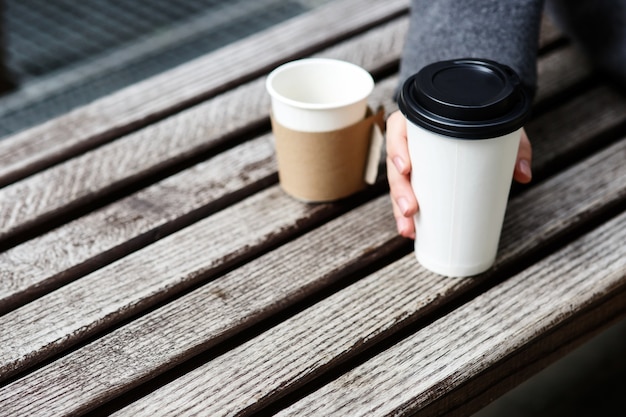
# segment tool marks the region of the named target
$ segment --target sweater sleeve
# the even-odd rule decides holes
[[[442,60],[461,58],[479,58],[490,59],[509,66],[517,72],[524,84],[534,93],[537,79],[536,66],[540,23],[544,0],[436,0],[412,0],[409,29],[406,39],[400,67],[400,85],[410,76],[427,64]]]

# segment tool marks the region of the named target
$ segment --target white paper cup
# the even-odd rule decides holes
[[[304,132],[321,132],[338,130],[356,123],[364,118],[367,110],[367,99],[374,88],[374,81],[371,75],[361,67],[345,61],[321,58],[309,58],[290,62],[280,66],[271,72],[266,81],[266,87],[271,99],[273,117],[282,125],[292,130]]]
[[[419,205],[419,210],[415,217],[416,234],[415,253],[419,262],[428,269],[446,276],[471,276],[487,270],[495,261],[515,161],[521,134],[519,130],[498,138],[479,140],[460,140],[436,134],[408,123],[409,149],[412,164],[411,183]]]
[[[407,135],[412,168],[411,182],[419,207],[415,220],[416,233],[415,252],[418,261],[427,269],[446,276],[472,276],[488,270],[495,261],[523,124],[529,114],[531,99],[515,74],[510,68],[490,61],[468,59],[431,64],[405,82],[398,104],[407,118]]]

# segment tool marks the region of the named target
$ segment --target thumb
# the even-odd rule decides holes
[[[520,142],[513,176],[514,180],[520,183],[525,184],[530,182],[532,178],[532,171],[531,167],[532,161],[532,149],[530,141],[524,129],[523,128]]]

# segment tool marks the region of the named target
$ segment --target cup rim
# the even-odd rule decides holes
[[[266,79],[266,89],[271,97],[283,103],[296,107],[304,109],[323,110],[346,106],[359,102],[365,99],[372,93],[375,83],[371,74],[363,68],[350,62],[331,58],[304,58],[285,63],[279,66],[270,72]],[[278,92],[273,85],[275,78],[285,71],[300,66],[314,64],[321,63],[339,66],[352,69],[360,74],[368,84],[363,90],[362,94],[346,100],[327,103],[312,103],[293,99],[286,97]]]

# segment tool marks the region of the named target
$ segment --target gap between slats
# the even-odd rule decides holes
[[[614,244],[625,240],[626,211],[622,214],[573,242],[539,263],[530,267],[457,309],[449,315],[416,332],[387,350],[354,368],[322,388],[292,405],[277,415],[301,415],[309,413],[320,413],[326,415],[361,415],[364,410],[370,410],[371,415],[385,415],[389,413],[404,415],[425,411],[425,415],[436,415],[442,409],[426,409],[436,401],[447,410],[463,399],[471,398],[472,392],[467,390],[452,401],[446,394],[481,376],[491,376],[489,370],[492,365],[497,372],[515,373],[518,363],[506,361],[513,356],[531,362],[542,355],[542,342],[550,342],[557,348],[570,343],[580,335],[574,323],[579,318],[600,323],[625,315],[624,300],[626,285],[626,269],[624,247],[615,250]],[[605,311],[601,311],[601,303],[606,300],[612,300]],[[558,336],[563,330],[569,337],[562,342]],[[522,345],[531,350],[529,356],[525,357]],[[598,280],[589,279],[588,273],[594,274]],[[510,369],[497,369],[508,365]]]
[[[374,101],[380,103],[384,103],[386,107],[390,110],[394,109],[395,103],[389,103],[389,97],[391,97],[394,86],[395,80],[391,79],[382,83],[382,89],[381,87],[381,83],[377,86],[376,95],[377,96]],[[176,226],[173,224],[169,224],[164,226],[160,230],[159,228],[155,229],[153,228],[151,232],[153,236],[161,236],[165,231],[166,227],[171,230],[176,230],[177,227],[181,227],[189,223],[184,221],[177,221],[172,222],[180,226]],[[538,138],[538,142],[535,142],[535,147],[537,148],[539,144],[539,150],[543,138],[541,136],[541,130],[539,130],[539,135],[535,136],[535,132],[532,132],[533,125],[537,125],[545,122],[541,120],[539,124],[531,121],[529,128],[533,134],[532,138]],[[549,83],[552,79],[551,74],[558,74],[558,69],[544,69],[542,73],[546,75],[548,80],[547,83]],[[127,253],[133,249],[129,246],[128,250],[118,246],[116,250],[115,249],[116,256],[121,256]],[[100,264],[110,261],[113,258],[101,257]],[[543,156],[543,152],[539,151],[541,152],[536,152],[536,160],[538,160]],[[144,229],[141,231],[137,233],[139,234],[143,233],[145,237],[149,235],[145,234],[151,229]],[[43,287],[37,287],[37,292],[41,293],[45,290],[45,286]],[[205,215],[211,212],[206,209],[202,209],[201,212],[205,213]],[[135,239],[131,234],[125,238],[129,240]],[[11,277],[5,277],[5,282],[11,282]],[[560,135],[566,135],[568,134],[566,130],[562,131],[564,132],[559,132]],[[46,240],[50,235],[49,233],[41,237]],[[115,246],[111,246],[111,247],[103,249],[104,251],[110,250]],[[195,210],[197,211],[199,207],[194,208],[190,208],[191,211]],[[571,126],[567,125],[566,124],[565,128],[570,130]],[[619,101],[614,108],[619,109]],[[609,100],[613,100],[615,103],[615,100],[610,97],[610,91],[609,94]],[[579,135],[582,137],[588,138],[588,135]],[[63,280],[67,281],[72,278],[67,277]],[[539,166],[539,170],[541,170],[541,164],[534,164]],[[150,242],[150,239],[144,242],[146,244]],[[553,63],[547,66],[550,67],[555,65]],[[6,305],[5,310],[11,307]],[[602,120],[606,120],[607,118],[603,116]],[[125,199],[133,198],[132,195]],[[551,113],[548,117],[554,117]],[[246,195],[239,193],[242,197]],[[31,245],[21,245],[25,247]],[[51,288],[59,284],[54,284]],[[151,133],[147,132],[145,133],[149,135]],[[80,242],[76,242],[75,244],[80,244]],[[566,64],[566,68],[570,66]],[[583,120],[578,118],[575,120]],[[103,210],[97,210],[96,213],[100,211]],[[570,60],[567,57],[566,61]],[[593,143],[598,142],[596,141],[592,141]],[[5,301],[7,296],[5,294]],[[81,263],[80,261],[76,266]],[[545,166],[548,164],[542,164]],[[121,194],[119,197],[123,197]],[[71,265],[70,268],[74,268]],[[343,51],[341,48],[340,52]],[[255,188],[250,188],[253,190]],[[140,192],[139,195],[143,193]],[[339,54],[339,52],[335,53]],[[25,236],[28,237],[28,235]]]
[[[513,262],[516,258],[532,256],[532,252],[538,250],[538,247],[554,238],[560,234],[564,233],[563,229],[580,227],[581,217],[579,212],[592,212],[601,208],[607,198],[617,199],[623,203],[626,192],[623,179],[624,175],[623,168],[619,163],[620,153],[623,154],[626,150],[624,147],[626,142],[621,142],[621,147],[617,147],[618,150],[609,149],[601,155],[596,156],[581,166],[572,167],[571,172],[564,172],[560,176],[553,179],[552,183],[548,182],[544,183],[541,190],[540,188],[532,190],[539,195],[547,195],[554,206],[554,201],[558,201],[571,194],[569,187],[572,187],[569,180],[575,171],[580,177],[587,177],[591,181],[599,181],[603,183],[603,186],[595,185],[588,185],[595,194],[591,194],[588,201],[582,202],[575,199],[574,201],[578,206],[570,212],[560,213],[565,218],[558,218],[554,219],[544,216],[533,216],[533,210],[537,208],[531,195],[522,199],[518,198],[519,206],[515,207],[516,201],[513,202],[514,212],[518,215],[516,221],[524,223],[529,215],[531,218],[539,217],[552,224],[551,226],[543,225],[548,235],[542,235],[543,243],[541,242],[539,237],[534,240],[534,245],[526,248],[520,247],[516,244],[517,240],[531,241],[526,238],[537,233],[537,228],[510,229],[514,231],[518,230],[518,235],[514,237],[502,254],[495,272],[489,274],[481,279],[486,280],[502,279],[497,277],[506,269],[505,264]],[[455,283],[444,296],[440,293],[436,293],[434,300],[438,300],[434,305],[432,300],[424,304],[428,309],[438,307],[440,307],[440,303],[449,302],[460,295],[457,293],[466,291],[480,282],[480,278],[461,281],[464,284],[458,288]],[[391,331],[397,331],[399,326],[405,326],[418,319],[415,315],[420,313],[413,313],[414,315],[403,316],[398,323],[391,322]],[[400,261],[402,265],[406,265],[406,270],[418,272],[419,269],[412,255],[409,255]],[[621,172],[621,180],[616,183],[607,178],[607,172],[609,176],[613,169],[618,170],[615,172]],[[187,306],[196,305],[202,302],[203,297],[199,297],[197,301],[193,302],[187,302],[183,297],[176,302]],[[400,267],[396,262],[383,269],[381,273],[390,273]],[[181,340],[185,338],[169,335],[169,337],[159,337],[159,340]],[[370,343],[377,342],[376,337],[372,336],[371,340],[367,339]],[[174,305],[169,305],[164,308],[178,310]],[[247,265],[247,268],[255,269],[254,262]],[[453,283],[458,281],[445,279],[443,282]],[[98,378],[87,378],[87,380],[96,382]],[[617,192],[605,188],[617,187]],[[68,363],[72,363],[72,353],[68,358]],[[93,355],[96,357],[109,358],[105,355]],[[263,264],[268,265],[263,260],[259,260],[259,265]],[[107,337],[114,337],[115,332],[101,340],[106,340]],[[120,342],[113,342],[112,345],[120,346]],[[126,330],[122,327],[119,331],[123,333]],[[207,365],[210,369],[214,364],[209,363]],[[199,382],[204,388],[207,383]],[[242,272],[242,276],[248,277],[248,274]],[[137,332],[128,330],[133,334],[137,336]],[[203,309],[207,312],[213,310],[208,308]],[[557,207],[561,207],[560,203],[555,206],[555,212]],[[156,319],[155,322],[160,322],[164,319]],[[158,315],[160,311],[156,310],[153,312]],[[428,275],[429,279],[433,279],[433,275]],[[361,347],[363,348],[367,347],[367,342]],[[319,230],[324,235],[326,235],[325,231]],[[308,236],[304,236],[303,240],[307,240]],[[36,386],[40,386],[40,382],[35,383]],[[198,371],[203,373],[201,366]],[[151,328],[150,333],[156,331]],[[605,172],[601,176],[599,172]],[[560,187],[554,186],[560,183]],[[611,163],[603,160],[608,159]],[[81,354],[79,349],[76,353]],[[521,237],[519,234],[525,234]],[[356,283],[357,286],[362,284]],[[276,255],[280,257],[280,253]],[[218,284],[218,280],[214,283]],[[59,359],[60,363],[63,359]],[[336,220],[341,221],[341,218]]]
[[[59,228],[0,253],[0,298],[1,302],[0,315],[41,295],[126,255],[201,219],[275,183],[276,177],[274,154],[271,136],[267,134],[228,150],[208,160],[66,224]],[[396,82],[393,78],[377,84],[374,101],[388,105]],[[46,253],[46,261],[31,258],[36,253]],[[380,176],[379,189],[384,178]]]
[[[579,214],[596,210],[595,216],[607,220],[603,206],[608,198],[615,199],[618,214],[626,210],[626,173],[620,162],[626,151],[626,140],[586,162],[563,173],[532,192],[552,199],[552,216],[536,215],[544,220],[543,230],[534,227],[511,229],[517,232],[502,250],[496,269],[480,277],[461,279],[442,278],[420,270],[412,253],[306,310],[301,311],[275,327],[216,358],[210,357],[196,369],[188,369],[176,379],[165,378],[161,387],[134,403],[134,396],[125,400],[130,406],[119,415],[147,415],[155,411],[152,406],[164,411],[171,405],[183,414],[202,409],[217,414],[241,413],[246,415],[311,381],[315,382],[296,394],[296,398],[332,380],[360,363],[385,351],[439,317],[442,310],[446,311],[464,304],[480,294],[487,293],[511,273],[534,265],[537,254],[550,245],[552,249],[567,248],[572,234],[581,235],[588,231],[587,218]],[[562,204],[553,202],[567,197],[576,186],[569,183],[572,175],[604,184],[587,184],[593,191],[586,202],[573,200],[579,206],[570,212],[558,213]],[[533,196],[528,195],[516,200],[514,221],[525,223],[527,216],[535,217]],[[349,333],[350,340],[327,341],[318,349],[316,344],[333,335],[333,331]],[[371,325],[381,327],[371,331],[360,317],[361,305],[368,308]],[[384,296],[388,286],[398,285],[389,299],[391,304],[379,304],[374,300]],[[371,349],[343,364],[346,358],[364,348]],[[534,245],[520,247],[516,242],[534,240]],[[175,398],[179,401],[165,404],[157,398]],[[363,327],[362,333],[352,334],[351,326]],[[539,264],[550,265],[549,259],[545,258]],[[264,348],[268,349],[266,356],[258,355]],[[330,310],[332,319],[324,316]],[[270,366],[275,355],[277,362]],[[238,370],[236,377],[230,370]],[[379,344],[381,338],[389,338]],[[219,379],[210,377],[215,373]]]

